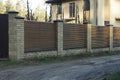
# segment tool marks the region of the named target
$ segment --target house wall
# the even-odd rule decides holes
[[[104,25],[104,21],[110,21],[110,25],[111,24],[115,26],[119,26],[120,24],[120,20],[118,21],[117,22],[116,18],[120,18],[120,8],[119,10],[120,6],[120,0],[98,0],[98,24],[96,25]]]
[[[94,25],[98,24],[97,23],[96,20],[97,22],[97,12],[96,14],[97,10],[96,5],[96,0],[91,0],[90,3],[90,23]]]
[[[52,7],[52,21],[56,20],[57,10],[57,5],[53,4]]]
[[[78,0],[76,1],[70,1],[62,3],[62,12],[63,12],[61,16],[62,16],[62,19],[71,19],[69,13],[69,3],[74,2],[75,2],[76,6],[78,6],[79,9],[77,10],[79,10],[78,15],[79,13],[79,17],[80,23],[83,23],[83,10],[84,0]],[[57,18],[57,6],[58,5],[54,4],[52,6],[52,21],[57,20],[55,19],[61,19],[59,17]],[[76,14],[76,13],[75,12],[75,14]],[[74,22],[75,22],[75,21],[74,20]]]
[[[116,18],[120,18],[120,0],[110,0],[110,24],[114,25],[115,26],[119,26],[120,25],[120,21],[116,21],[115,17]]]
[[[105,15],[103,14],[105,14],[104,10],[105,6],[104,7],[105,1],[106,0],[90,0],[90,23],[94,25],[98,25],[103,26],[104,24],[105,19]]]
[[[80,19],[80,23],[83,23],[83,12],[84,0],[81,0],[75,3],[79,6],[79,13]]]
[[[110,0],[105,0],[104,4],[105,4],[104,14],[105,18],[105,21],[110,21]]]
[[[98,25],[103,26],[105,23],[105,21],[110,21],[110,25],[111,24],[115,26],[119,26],[120,24],[120,20],[118,21],[117,22],[116,18],[120,18],[120,8],[119,10],[120,6],[120,0],[90,0],[90,23],[94,25]],[[52,7],[52,13],[53,11],[52,15],[52,19],[53,21],[57,19],[70,19],[69,14],[69,3],[71,2],[75,2],[75,3],[78,7],[79,8],[79,12],[78,13],[80,17],[79,18],[80,23],[83,23],[83,10],[84,0],[75,0],[77,1],[72,1],[64,2],[62,5],[63,14],[62,15],[61,14],[62,18],[57,17],[57,5],[53,4]],[[75,23],[75,19],[74,22],[72,23]],[[63,15],[64,13],[64,17]]]
[[[104,26],[104,20],[105,22],[104,17],[105,17],[104,14],[104,8],[105,8],[104,4],[105,0],[98,0],[97,5],[98,7],[97,8],[98,12],[97,15],[98,13],[97,18],[97,25]]]
[[[69,3],[67,2],[65,3],[63,3],[62,6],[63,13],[64,15],[64,19],[69,18]]]

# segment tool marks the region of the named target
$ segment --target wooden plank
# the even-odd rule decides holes
[[[98,26],[100,27],[92,27],[92,48],[96,48],[109,47],[109,27],[102,27]]]
[[[63,33],[64,39],[63,44],[64,42],[64,49],[68,49],[79,48],[86,48],[86,44],[87,42],[86,43],[87,36],[85,35],[87,35],[86,31],[87,33],[86,29],[87,31],[86,27],[80,25],[72,24],[73,25],[69,24],[64,24],[64,29]]]
[[[25,21],[25,29],[24,27],[25,31],[25,51],[29,52],[30,51],[35,51],[50,50],[56,50],[57,48],[57,36],[56,32],[57,32],[56,26],[52,23],[39,22]]]

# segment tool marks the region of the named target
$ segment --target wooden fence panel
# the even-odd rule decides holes
[[[92,26],[92,31],[91,29],[92,33],[91,31],[92,37],[92,45],[91,43],[92,47],[93,48],[104,48],[109,47],[109,39],[110,27],[107,27],[103,26],[105,27],[101,26]]]
[[[55,24],[51,23],[40,22],[26,21],[25,22],[25,26],[24,31],[25,29],[25,36],[24,34],[25,38],[24,36],[25,40],[25,44],[24,42],[25,46],[25,52],[29,52],[33,51],[31,52],[37,51],[41,51],[56,50],[57,48],[57,34],[56,30],[57,32]]]
[[[120,47],[120,27],[113,27],[113,47]]]
[[[64,24],[63,30],[64,28],[63,33],[63,38],[64,38],[63,43],[64,45],[63,44],[64,49],[71,49],[82,48],[86,48],[87,42],[87,28],[82,25],[76,24]]]

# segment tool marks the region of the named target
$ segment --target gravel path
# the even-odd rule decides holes
[[[120,71],[120,56],[108,56],[106,57],[92,58],[81,60],[70,61],[68,62],[58,63],[46,65],[36,66],[24,67],[12,69],[1,70],[0,73],[0,80],[105,80],[104,78],[110,74],[115,72]]]

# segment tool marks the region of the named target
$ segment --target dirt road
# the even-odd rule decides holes
[[[61,63],[58,63],[46,65],[36,66],[24,67],[12,69],[1,70],[0,73],[0,80],[102,80],[107,76],[112,73],[119,71],[120,71],[120,56],[106,56],[108,57],[91,58],[82,60],[78,60]]]

